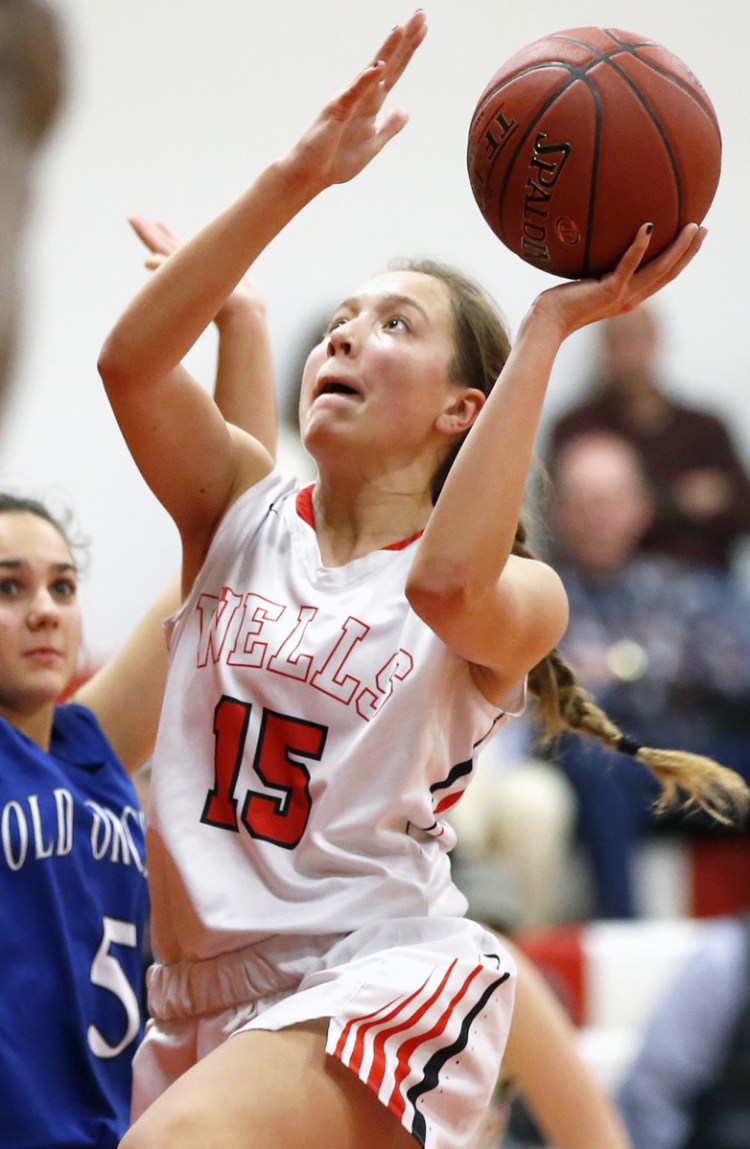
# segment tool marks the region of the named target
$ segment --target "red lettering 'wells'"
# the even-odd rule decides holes
[[[235,595],[229,587],[224,587],[221,598],[204,593],[200,595],[196,607],[200,617],[200,632],[197,665],[201,667],[206,666],[210,658],[215,663],[219,661],[231,624],[243,602],[242,596]]]
[[[286,609],[282,604],[272,602],[250,591],[245,597],[243,614],[239,627],[236,639],[227,659],[229,665],[256,668],[262,667],[265,661],[268,647],[266,642],[256,641],[267,621],[277,622]]]
[[[311,684],[316,688],[345,703],[349,703],[360,685],[360,679],[344,674],[344,666],[354,648],[369,633],[370,627],[349,615],[342,628],[342,634],[321,670],[315,673]]]
[[[357,711],[362,718],[368,720],[379,711],[393,692],[395,682],[404,680],[411,673],[414,664],[412,656],[400,648],[376,675],[376,684],[379,694],[375,694],[372,690],[364,689],[357,698],[356,703]]]
[[[299,648],[309,625],[318,613],[317,608],[310,606],[302,606],[299,610],[297,621],[293,629],[270,660],[268,669],[275,673],[294,678],[303,682],[307,682],[312,662],[312,656],[308,654],[299,654]]]

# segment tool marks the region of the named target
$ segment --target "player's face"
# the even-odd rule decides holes
[[[13,724],[22,727],[39,709],[49,708],[68,684],[76,668],[82,629],[80,609],[77,599],[77,574],[68,546],[57,530],[42,518],[27,512],[0,514],[0,713]]]
[[[387,460],[390,453],[434,453],[445,441],[434,431],[437,418],[455,399],[458,385],[450,379],[449,368],[454,355],[453,320],[449,295],[444,284],[432,276],[412,271],[393,271],[370,280],[336,309],[323,340],[310,353],[303,376],[300,409],[300,419],[304,443],[313,454],[330,441],[355,443],[364,450],[373,446],[381,460]]]

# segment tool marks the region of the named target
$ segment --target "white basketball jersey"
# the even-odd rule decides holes
[[[410,609],[403,590],[417,540],[374,552],[332,570],[323,566],[315,535],[310,494],[277,470],[242,495],[223,519],[190,596],[170,625],[171,667],[153,769],[149,838],[154,954],[159,961],[202,960],[279,935],[340,934],[382,918],[463,914],[467,903],[452,882],[447,852],[454,843],[453,831],[441,817],[466,788],[478,749],[508,716],[485,699],[473,683],[468,664],[451,652]],[[511,709],[521,710],[524,690],[520,685]]]

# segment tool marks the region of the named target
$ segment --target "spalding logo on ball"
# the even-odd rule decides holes
[[[655,224],[647,257],[652,258],[671,244],[685,223],[702,223],[717,190],[721,163],[721,133],[712,103],[696,77],[677,56],[648,38],[620,30],[588,27],[550,34],[519,51],[501,67],[480,95],[469,129],[467,164],[473,194],[488,225],[509,249],[528,262],[564,279],[602,275],[613,268],[645,221]]]

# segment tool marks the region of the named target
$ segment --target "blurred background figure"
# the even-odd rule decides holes
[[[653,514],[647,530],[638,541],[638,549],[705,564],[726,570],[732,566],[738,543],[750,534],[750,480],[725,424],[716,414],[677,401],[663,377],[663,338],[656,311],[651,305],[642,307],[599,324],[599,356],[590,390],[581,403],[562,416],[550,431],[550,470],[555,473],[562,448],[572,438],[586,431],[604,430],[620,434],[637,448],[650,484],[653,498]]]
[[[636,1149],[746,1149],[750,1143],[750,915],[716,920],[707,925],[703,943],[682,967],[658,1003],[643,1034],[641,1046],[618,1093],[619,1108]]]
[[[711,756],[750,778],[750,605],[732,578],[715,566],[641,552],[639,544],[653,521],[655,498],[634,446],[619,435],[591,431],[570,439],[558,449],[553,514],[555,561],[570,599],[570,622],[559,649],[618,725],[640,744],[676,746]],[[651,808],[659,795],[650,773],[638,763],[568,734],[553,748],[555,760],[577,794],[579,836],[594,882],[594,916],[624,919],[638,915],[631,871],[635,847],[643,834],[658,824]],[[701,819],[679,815],[668,820],[686,833],[701,825]]]
[[[34,165],[41,147],[61,107],[65,86],[66,61],[61,21],[57,11],[42,0],[0,0],[0,414],[12,372],[23,298],[22,265],[25,226],[32,198]]]
[[[562,1005],[542,974],[515,944],[504,937],[501,943],[509,948],[517,964],[518,973],[513,1017],[495,1094],[482,1122],[467,1149],[523,1149],[527,1146],[543,1145],[560,1149],[631,1149],[628,1137],[616,1106],[581,1057],[576,1030]],[[522,1132],[514,1115],[520,1108],[527,1116]]]

